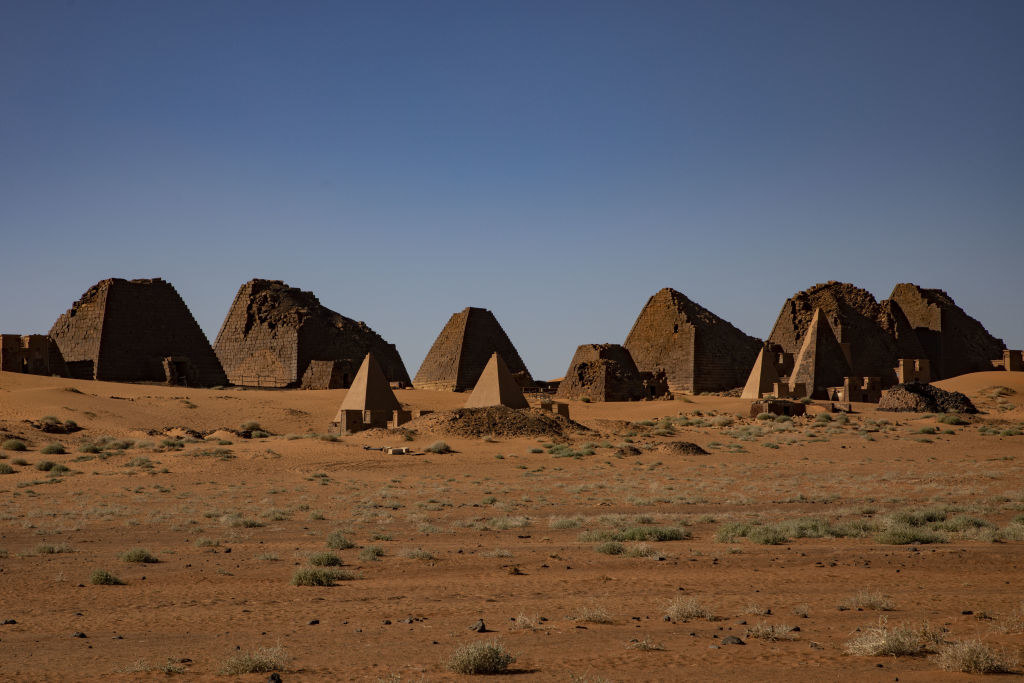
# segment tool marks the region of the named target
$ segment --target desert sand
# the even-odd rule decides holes
[[[187,679],[221,679],[224,662],[240,653],[280,647],[283,680],[460,680],[446,665],[456,647],[494,638],[515,655],[516,680],[958,680],[970,676],[942,670],[935,652],[949,642],[979,639],[1014,660],[1024,646],[1024,471],[1024,373],[988,372],[936,383],[968,394],[983,412],[960,425],[941,423],[935,415],[879,413],[863,403],[848,417],[824,421],[820,404],[792,422],[750,419],[748,401],[711,395],[632,403],[571,403],[572,418],[590,429],[564,438],[457,438],[442,434],[369,431],[331,441],[322,439],[345,391],[202,389],[84,381],[0,373],[0,441],[22,440],[26,451],[1,450],[0,479],[0,678],[7,680],[164,679],[164,667]],[[936,642],[918,657],[848,655],[847,643],[882,621],[889,627],[929,625]],[[293,575],[324,551],[338,556],[349,579],[321,587],[291,585]],[[398,399],[410,408],[459,408],[467,394],[400,389]],[[886,530],[914,515],[935,543],[896,544]],[[711,618],[665,619],[669,603],[679,597],[705,609]],[[71,434],[45,433],[31,423],[51,416],[83,428]],[[665,444],[696,442],[708,455],[679,454]],[[125,562],[122,553],[145,548],[157,563]],[[94,570],[107,570],[125,585],[93,585]],[[354,547],[329,551],[326,539],[338,530]],[[409,446],[413,454],[392,456],[364,447]],[[637,541],[654,528],[680,540]],[[267,436],[234,433],[254,421]],[[452,453],[424,452],[437,440],[447,442]],[[39,452],[52,443],[63,444],[66,455]],[[468,630],[482,618],[489,633]],[[731,634],[746,645],[722,643]],[[266,681],[266,672],[241,678]]]

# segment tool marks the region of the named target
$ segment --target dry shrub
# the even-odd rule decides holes
[[[282,670],[288,659],[286,652],[282,646],[278,645],[270,648],[259,648],[251,652],[237,654],[230,657],[222,663],[219,672],[223,675],[240,675],[254,673],[265,673]]]
[[[747,630],[747,637],[773,642],[785,640],[796,640],[797,636],[793,632],[793,627],[782,624],[770,624],[764,621],[760,621]]]
[[[894,609],[895,605],[893,601],[879,591],[875,591],[861,590],[848,598],[841,603],[841,607],[848,609],[866,609],[882,611],[890,611]]]
[[[845,650],[848,654],[863,656],[915,656],[934,651],[941,640],[941,632],[934,630],[927,624],[914,628],[902,624],[889,628],[885,618],[880,618],[877,626],[868,628],[846,643]]]
[[[605,608],[598,605],[589,605],[578,608],[574,614],[570,616],[570,619],[583,622],[599,624],[610,624],[614,622],[614,616]]]
[[[704,620],[711,621],[716,619],[712,611],[701,604],[696,598],[679,596],[673,599],[668,605],[666,609],[666,615],[674,621]]]
[[[938,661],[943,670],[976,674],[986,674],[1007,673],[1011,672],[1014,665],[1004,653],[996,651],[986,644],[978,640],[971,641],[960,641],[954,642],[942,648],[939,654]]]
[[[497,641],[471,643],[460,647],[449,657],[448,668],[455,673],[474,675],[490,675],[507,673],[509,665],[515,662],[515,657]]]

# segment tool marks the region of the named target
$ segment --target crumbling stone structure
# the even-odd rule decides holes
[[[767,413],[795,417],[804,415],[806,411],[806,407],[803,403],[790,400],[770,398],[766,398],[760,400],[754,401],[751,405],[749,413],[750,417],[756,417],[763,413]]]
[[[1024,351],[1020,350],[1003,349],[1002,360],[993,361],[993,366],[999,369],[1014,372],[1024,371]]]
[[[929,358],[932,379],[942,379],[972,372],[992,370],[992,359],[1001,358],[1005,343],[988,332],[979,321],[967,315],[946,292],[938,289],[926,289],[910,283],[896,284],[889,300],[901,310],[912,327],[924,352],[911,357]]]
[[[629,401],[659,397],[663,392],[656,393],[658,387],[652,376],[647,382],[636,366],[628,350],[619,344],[586,344],[578,347],[563,380],[559,384],[556,394],[558,398],[597,401]]]
[[[773,358],[772,349],[766,344],[758,354],[741,394],[741,398],[757,400],[767,395],[774,395],[775,385],[780,382],[780,377]]]
[[[463,391],[473,388],[493,354],[497,353],[507,365],[509,371],[515,375],[520,386],[532,384],[533,380],[514,346],[492,312],[484,308],[469,307],[452,315],[436,339],[419,369],[414,381],[416,388],[444,391]]]
[[[405,387],[410,384],[409,376],[396,348],[364,323],[350,319],[323,306],[312,293],[291,287],[279,280],[253,279],[241,286],[223,323],[213,347],[230,381],[235,385],[276,386],[307,386],[311,388],[344,388],[350,385],[364,357],[372,352],[389,380]],[[334,361],[333,366],[316,365],[307,377],[312,361]]]
[[[136,381],[167,382],[192,386],[213,386],[227,384],[227,378],[205,335],[172,285],[160,278],[129,280],[113,278],[101,281],[91,288],[66,312],[58,318],[49,334],[57,345],[66,363],[70,376],[82,379],[131,382]]]
[[[945,292],[907,284],[898,284],[889,299],[879,302],[868,292],[851,284],[831,281],[796,294],[786,301],[768,338],[769,345],[787,353],[796,353],[809,327],[814,311],[820,309],[831,326],[848,362],[851,376],[880,377],[884,388],[900,381],[900,359],[928,359],[930,379],[942,379],[965,373],[991,369],[991,360],[1000,356],[1003,343],[993,337],[975,320],[966,315]]]
[[[760,341],[744,333],[731,324],[671,288],[664,288],[649,298],[625,340],[625,345],[641,372],[665,372],[670,391],[695,393],[727,390],[743,386],[762,345]]]
[[[0,339],[0,371],[42,375],[67,376],[67,368],[59,349],[53,339],[45,335],[29,335],[1,334]]]
[[[882,391],[880,378],[874,377],[845,377],[841,386],[829,388],[827,394],[828,400],[844,403],[858,402],[867,403],[877,403],[881,400]]]
[[[895,369],[898,383],[927,383],[931,382],[930,365],[929,359],[924,358],[918,358],[912,359],[900,358]]]
[[[515,409],[528,408],[528,404],[519,385],[501,356],[495,351],[488,361],[464,407],[469,408],[477,408],[495,406],[504,406]]]

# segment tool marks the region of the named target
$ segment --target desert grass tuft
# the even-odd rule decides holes
[[[159,561],[157,557],[144,548],[133,548],[120,555],[120,559],[126,562],[135,563],[158,563]]]
[[[267,673],[282,670],[288,660],[286,652],[282,646],[278,645],[270,648],[259,648],[251,652],[233,655],[222,662],[219,671],[220,675],[231,675],[235,676],[256,673]]]
[[[990,674],[1011,673],[1015,665],[1004,653],[995,650],[983,642],[976,640],[970,641],[959,641],[951,643],[941,649],[938,658],[938,662],[941,668],[948,671],[976,674]]]
[[[680,621],[701,620],[712,621],[716,619],[712,611],[701,603],[694,597],[688,597],[678,596],[669,602],[666,608],[666,616],[675,621]]]

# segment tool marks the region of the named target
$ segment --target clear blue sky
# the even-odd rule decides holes
[[[43,332],[85,289],[104,277],[163,277],[175,285],[212,341],[239,285],[252,277],[275,278],[317,293],[324,305],[367,323],[397,345],[412,374],[450,314],[470,304],[493,309],[537,378],[561,376],[577,344],[623,340],[646,298],[663,286],[673,286],[754,336],[766,337],[786,296],[828,278],[854,282],[884,299],[897,281],[942,288],[1012,347],[1024,347],[1024,1],[667,1],[364,2],[180,0],[157,2],[0,0],[0,332]]]

